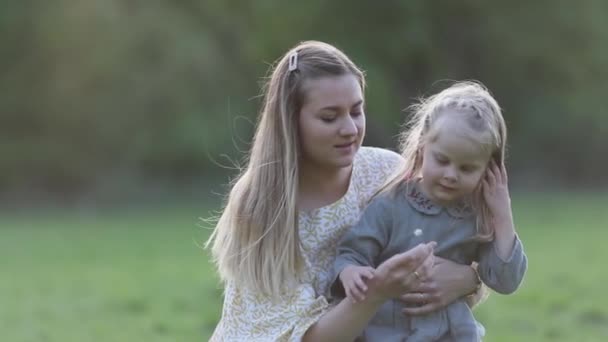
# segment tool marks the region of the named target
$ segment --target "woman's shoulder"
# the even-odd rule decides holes
[[[353,175],[354,179],[352,180],[357,190],[359,201],[361,205],[366,204],[374,193],[381,187],[398,168],[403,159],[400,155],[392,151],[385,149],[373,147],[361,147],[355,161],[355,171]]]
[[[378,171],[390,173],[396,169],[399,164],[404,160],[398,153],[387,149],[375,147],[363,146],[359,150],[357,157],[359,164],[358,166],[362,168],[370,168]]]

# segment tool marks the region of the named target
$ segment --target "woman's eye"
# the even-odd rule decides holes
[[[361,111],[354,111],[350,113],[351,116],[356,117],[360,116],[364,113]]]
[[[442,165],[446,165],[448,162],[448,160],[444,158],[436,158],[437,162]]]
[[[322,117],[321,120],[326,123],[330,123],[334,121],[335,121],[335,117]]]

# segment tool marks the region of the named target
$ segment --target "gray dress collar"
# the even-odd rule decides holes
[[[473,215],[474,211],[470,204],[470,201],[466,200],[462,200],[450,206],[445,207],[435,203],[420,190],[419,180],[414,180],[405,184],[406,188],[406,197],[411,206],[416,210],[427,215],[438,215],[441,211],[445,209],[449,215],[455,218],[466,218]]]

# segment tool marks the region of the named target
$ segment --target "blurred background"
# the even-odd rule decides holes
[[[608,93],[608,3],[600,0],[563,1],[318,1],[173,1],[101,0],[9,1],[0,4],[0,260],[0,339],[7,341],[207,341],[220,316],[222,291],[206,251],[201,248],[213,225],[205,222],[219,211],[227,185],[247,151],[261,101],[260,88],[271,64],[299,41],[313,39],[335,44],[367,72],[366,112],[368,120],[367,145],[395,148],[395,136],[415,98],[440,91],[452,80],[476,79],[487,85],[503,108],[509,131],[508,168],[516,220],[531,263],[524,286],[513,296],[492,295],[475,313],[488,330],[486,341],[605,341],[608,337],[608,300],[602,289],[608,278],[604,265],[608,223],[608,117],[605,113],[605,98]]]

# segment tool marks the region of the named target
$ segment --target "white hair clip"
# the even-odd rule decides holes
[[[290,55],[288,60],[289,64],[288,65],[288,69],[290,72],[296,70],[297,70],[298,65],[298,52],[296,51]]]

